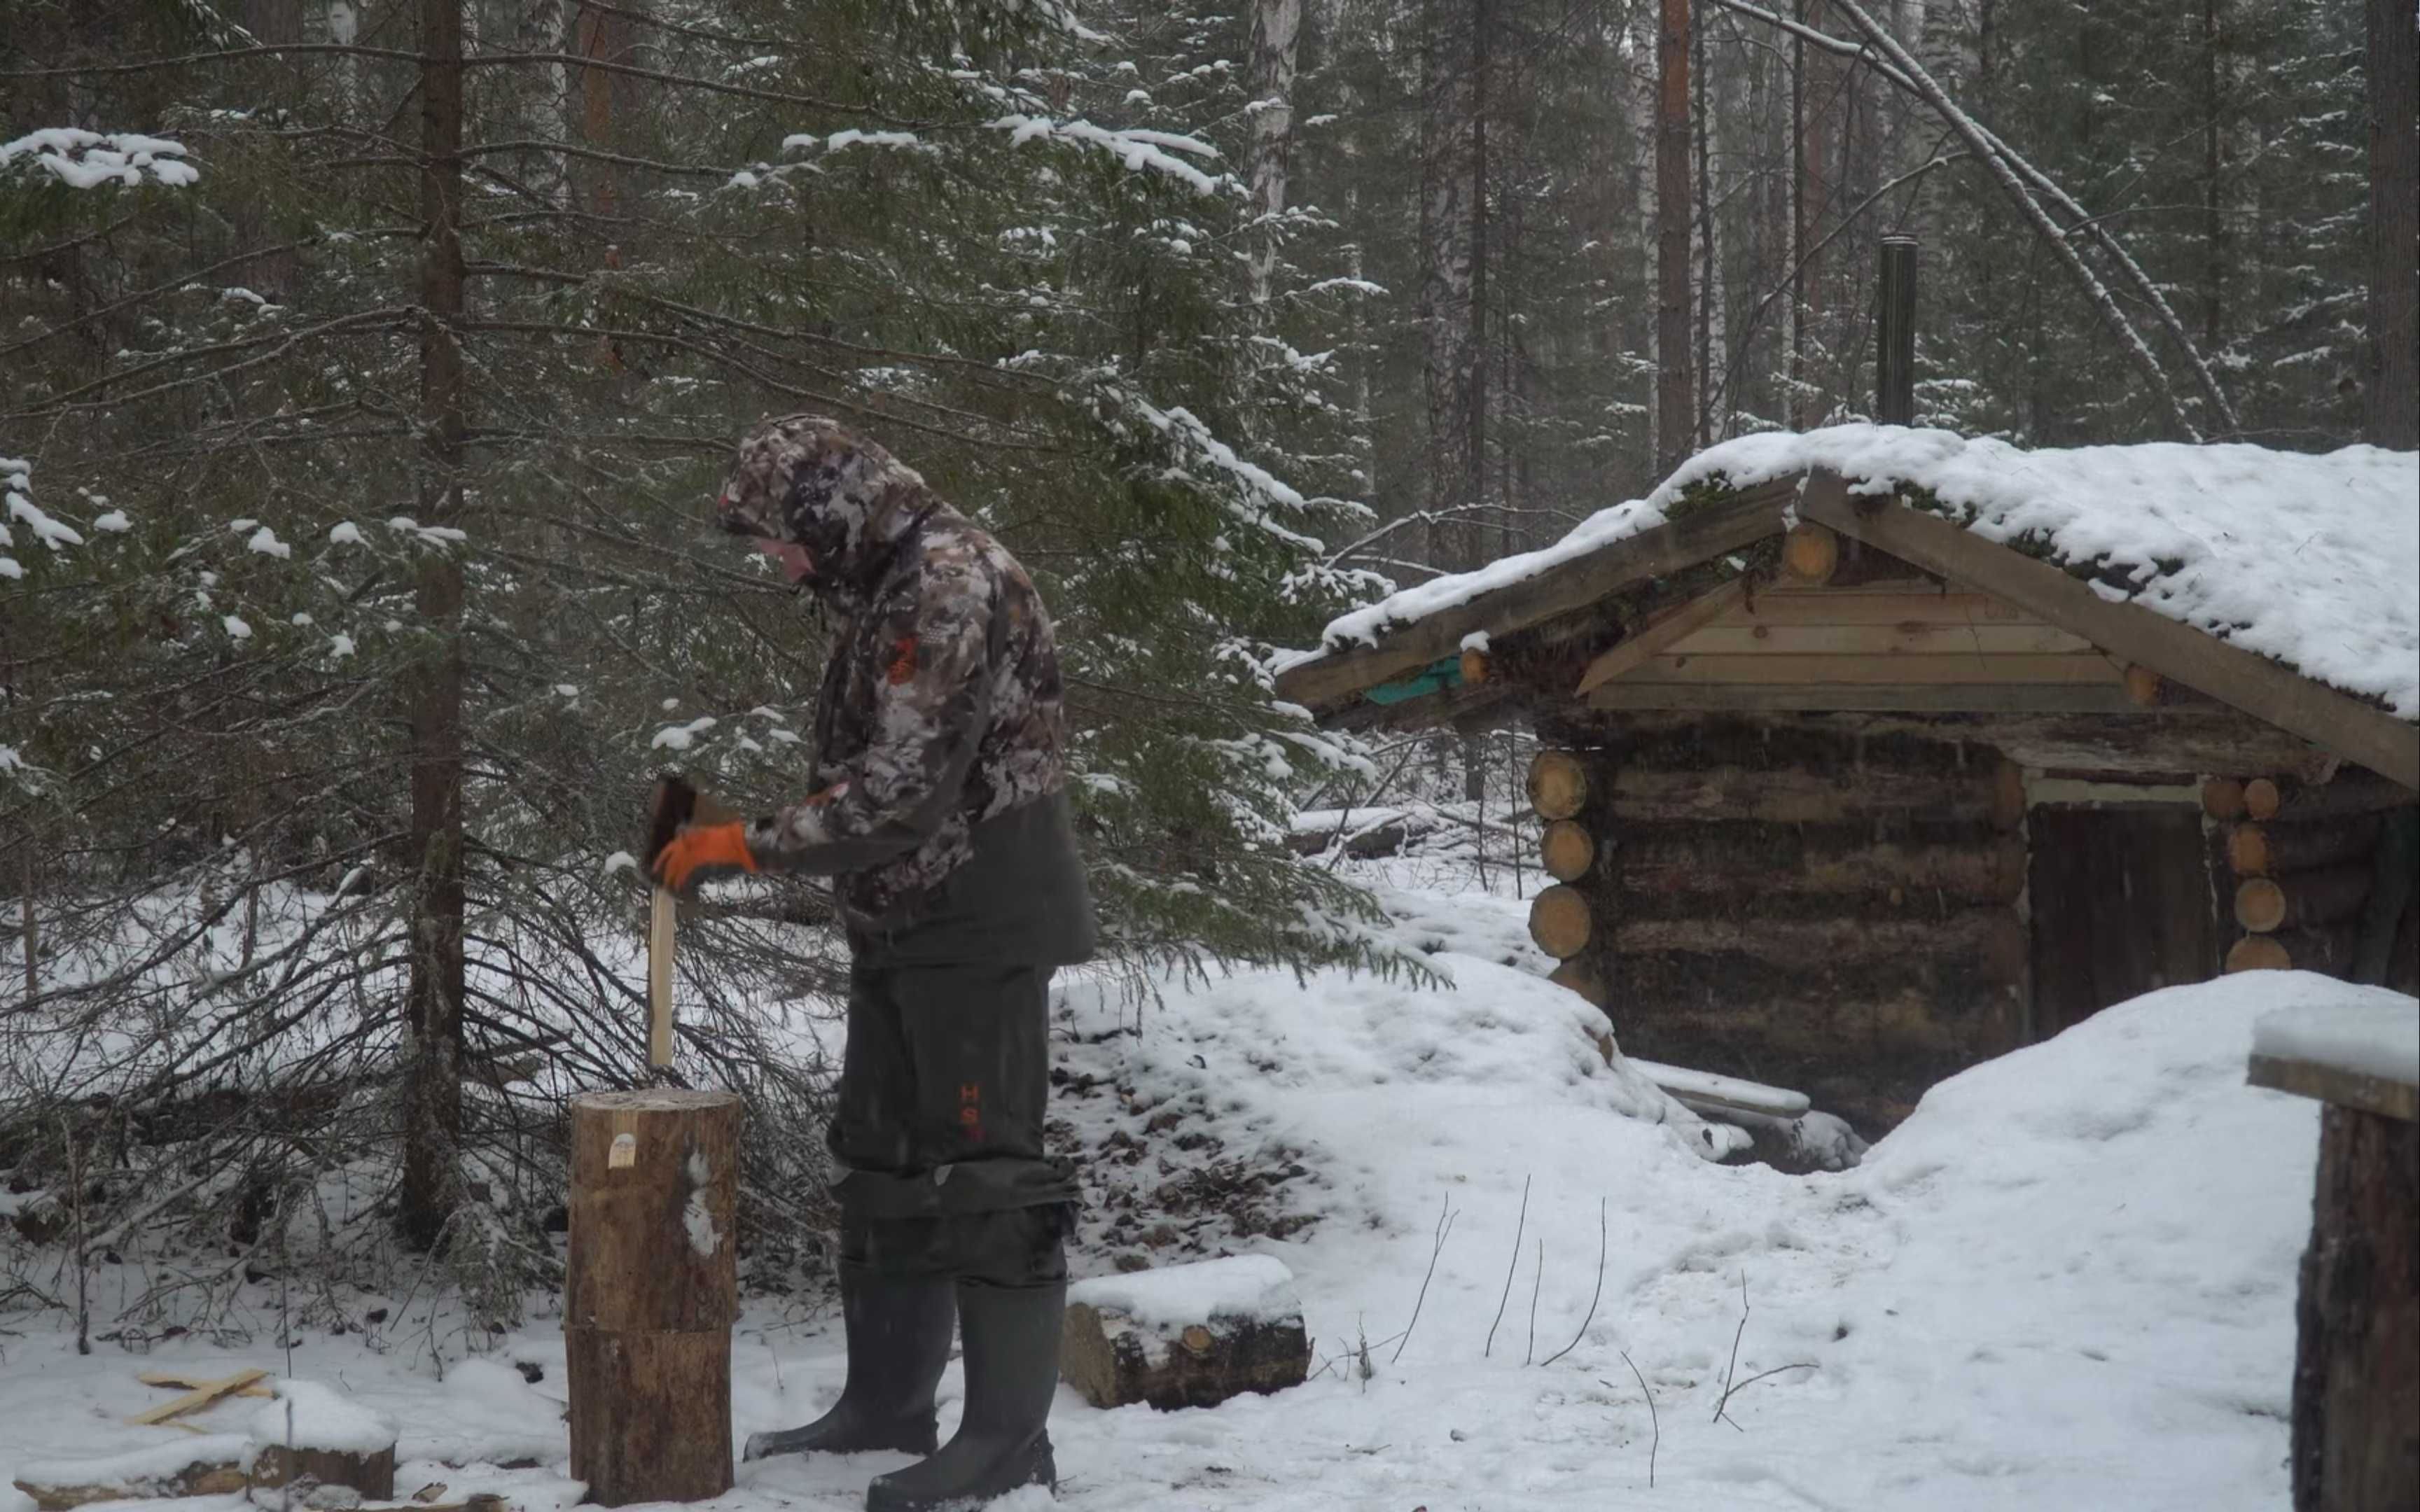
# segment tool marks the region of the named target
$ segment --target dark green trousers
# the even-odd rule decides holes
[[[879,1274],[905,1279],[942,1278],[1011,1288],[1047,1285],[1065,1278],[1063,1242],[1080,1193],[1070,1165],[1044,1152],[1048,1085],[1047,999],[1052,967],[1018,964],[860,965],[852,970],[845,1055],[828,1145],[844,1171],[834,1189],[841,1208],[843,1257]]]

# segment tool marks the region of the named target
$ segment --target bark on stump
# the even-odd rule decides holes
[[[736,1093],[659,1089],[586,1094],[574,1099],[566,1321],[572,1476],[588,1483],[591,1501],[609,1506],[641,1502],[706,1500],[733,1486],[729,1333],[737,1315],[734,1221],[743,1103]]]
[[[1072,1289],[1063,1323],[1062,1377],[1095,1407],[1107,1409],[1144,1402],[1161,1411],[1213,1406],[1247,1392],[1270,1394],[1306,1380],[1311,1352],[1300,1310],[1281,1266],[1252,1257],[1080,1283]],[[1278,1285],[1249,1307],[1229,1310],[1214,1304],[1188,1312],[1163,1305],[1143,1306],[1124,1293],[1165,1280],[1172,1285],[1163,1301],[1174,1304],[1190,1289],[1192,1273],[1244,1264],[1267,1265]]]
[[[266,1443],[256,1446],[249,1478],[253,1492],[273,1491],[306,1479],[318,1485],[350,1488],[367,1501],[389,1501],[395,1498],[396,1447],[392,1443],[377,1452],[301,1447]],[[256,1501],[274,1505],[275,1498],[256,1497]]]
[[[2294,1512],[2335,1512],[2420,1505],[2420,1123],[2332,1104],[2323,1113],[2312,1235],[2302,1263],[2292,1413],[2292,1481]]]

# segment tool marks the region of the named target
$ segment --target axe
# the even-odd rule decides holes
[[[677,900],[673,892],[659,883],[653,887],[647,942],[648,970],[648,1063],[651,1078],[659,1084],[674,1082],[674,958]],[[666,772],[659,778],[653,796],[646,856],[651,877],[656,858],[685,824],[724,822],[737,816],[696,790],[678,772]]]

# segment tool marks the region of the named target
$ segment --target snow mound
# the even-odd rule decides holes
[[[372,1455],[394,1446],[398,1439],[396,1425],[384,1415],[357,1404],[329,1386],[303,1380],[279,1380],[274,1386],[277,1399],[261,1407],[251,1418],[248,1427],[255,1443],[302,1449]]]
[[[2255,1027],[2253,1053],[2276,1058],[2304,1060],[2355,1074],[2410,1085],[2420,1084],[2420,1000],[2381,989],[2371,989],[2365,997],[2325,992],[2310,1001],[2285,1002],[2260,1018]]]
[[[2093,569],[2107,596],[2120,596],[2350,693],[2376,699],[2399,717],[2420,720],[2420,455],[2357,445],[2319,456],[2240,444],[2152,444],[2031,450],[1937,430],[1860,424],[1740,437],[1699,453],[1648,497],[1599,511],[1554,546],[1421,584],[1331,622],[1322,640],[1329,649],[1357,643],[1666,523],[1685,488],[1714,479],[1742,488],[1823,468],[1867,492],[1911,486],[1929,491],[1964,528],[1997,543],[2024,543],[2067,567]]]
[[[23,1460],[13,1469],[13,1479],[36,1486],[112,1486],[135,1489],[169,1480],[193,1466],[237,1463],[249,1447],[250,1441],[241,1435],[195,1433],[98,1457]]]
[[[1180,1326],[1218,1318],[1262,1320],[1297,1316],[1300,1310],[1291,1271],[1280,1261],[1269,1256],[1240,1256],[1078,1282],[1069,1288],[1068,1302],[1124,1314],[1144,1327]]]

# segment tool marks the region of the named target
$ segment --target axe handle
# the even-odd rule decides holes
[[[670,1070],[674,1061],[674,1016],[673,995],[675,933],[677,903],[672,891],[659,887],[653,890],[648,938],[648,996],[649,1011],[648,1061],[651,1071]]]

